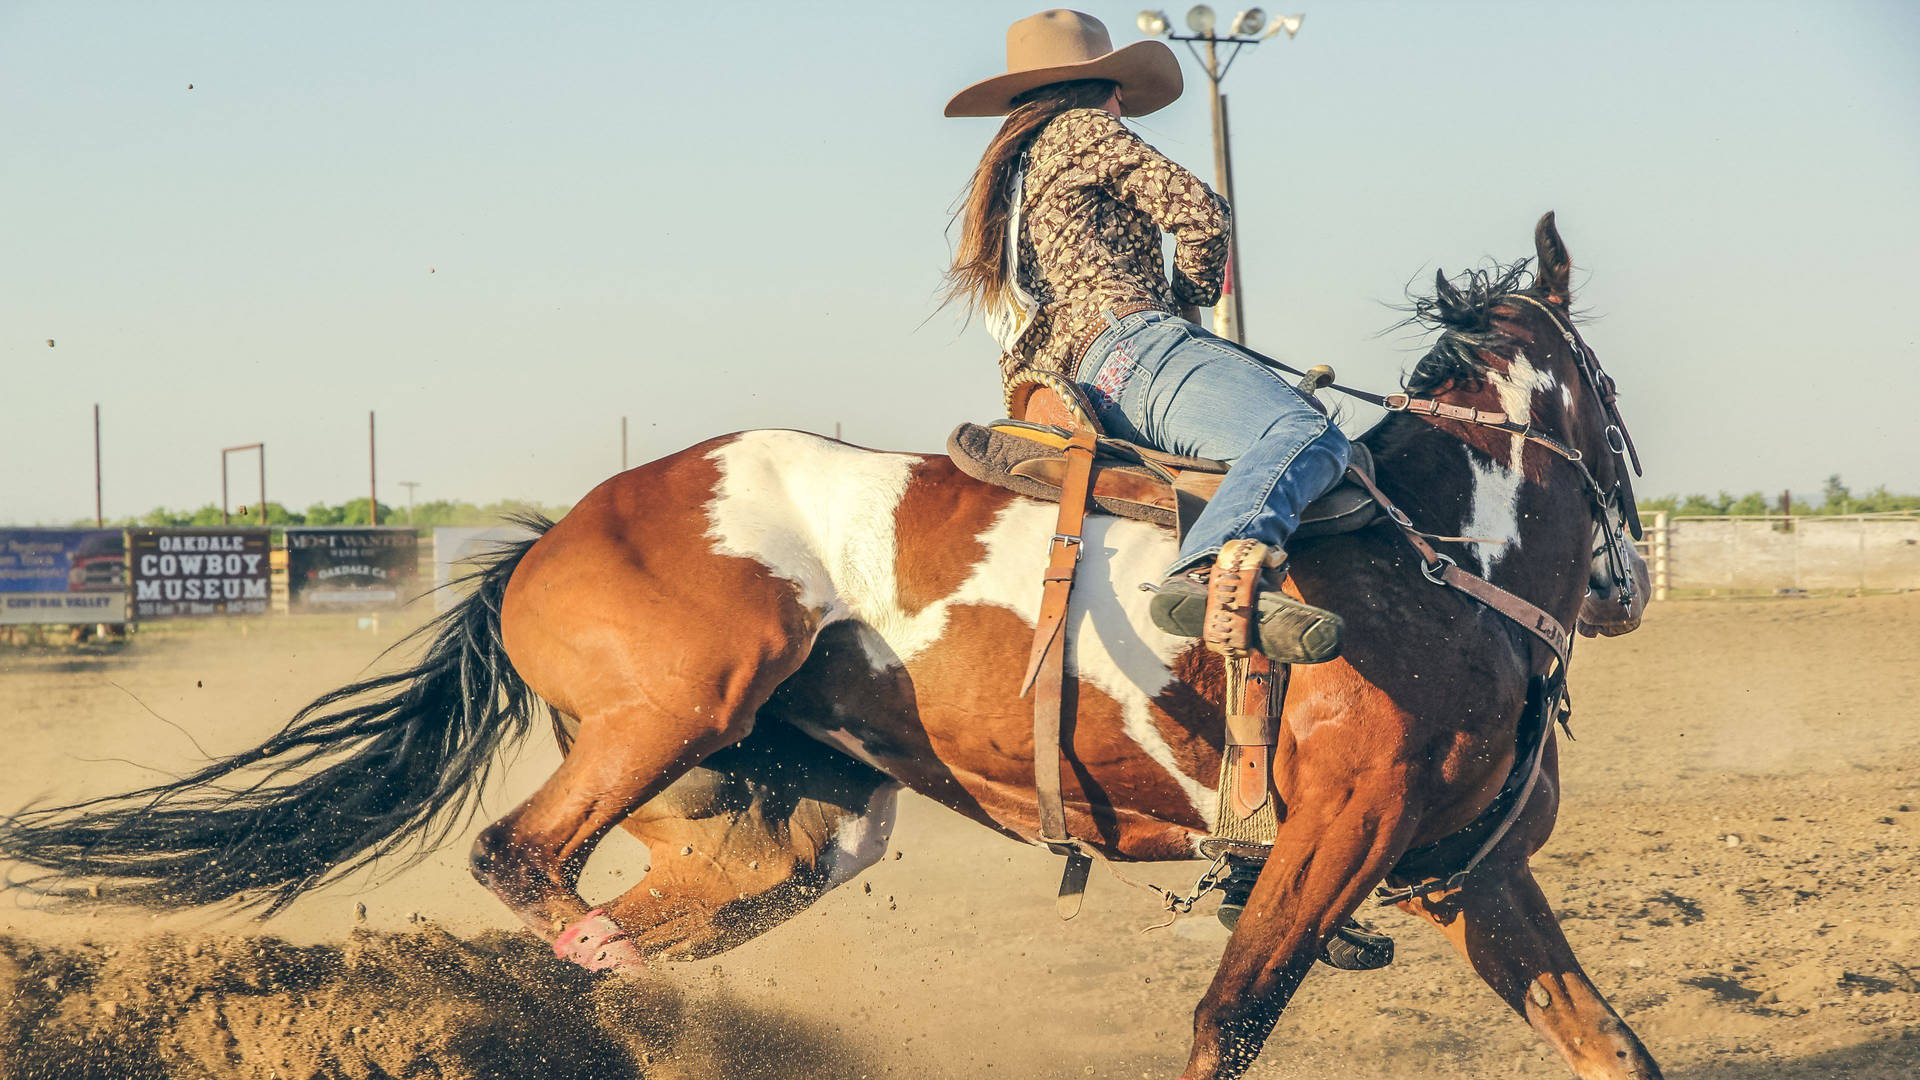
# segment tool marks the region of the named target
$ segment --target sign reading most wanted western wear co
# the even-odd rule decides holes
[[[419,560],[417,536],[411,528],[365,527],[319,528],[287,528],[289,602],[293,610],[338,610],[398,607],[412,598]]]
[[[129,531],[134,617],[140,619],[265,613],[268,609],[270,571],[268,530],[264,528],[211,528],[203,529],[138,529]]]

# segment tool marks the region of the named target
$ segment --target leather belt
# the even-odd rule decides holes
[[[1069,351],[1072,366],[1067,374],[1071,377],[1076,377],[1082,363],[1098,338],[1112,327],[1103,318],[1100,322],[1088,327],[1075,337]],[[1116,319],[1147,311],[1156,311],[1172,315],[1164,305],[1151,301],[1127,301],[1106,310]]]

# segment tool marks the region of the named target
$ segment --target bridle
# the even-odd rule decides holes
[[[1499,410],[1485,410],[1403,393],[1382,395],[1328,381],[1324,386],[1392,413],[1405,413],[1490,428],[1541,446],[1577,470],[1590,505],[1599,539],[1593,553],[1596,564],[1602,562],[1612,595],[1623,609],[1631,610],[1637,598],[1631,560],[1632,540],[1642,536],[1636,504],[1629,485],[1618,479],[1609,490],[1596,479],[1581,451],[1532,426],[1530,416],[1516,419]],[[1598,400],[1607,423],[1603,433],[1608,449],[1637,476],[1643,474],[1637,452],[1618,408],[1616,385],[1569,319],[1548,304],[1524,293],[1510,293],[1498,299],[1529,304],[1544,314],[1571,351],[1585,387]],[[1438,554],[1421,565],[1428,579],[1438,581],[1449,558]],[[1305,374],[1262,355],[1258,358],[1270,365],[1297,374]],[[1404,529],[1413,525],[1394,509],[1388,511]],[[1593,572],[1590,577],[1596,585],[1602,575]]]
[[[1639,540],[1643,534],[1630,485],[1618,478],[1611,489],[1603,489],[1579,456],[1568,458],[1579,470],[1602,538],[1594,553],[1597,560],[1603,559],[1614,598],[1623,609],[1632,610],[1636,598],[1634,577],[1631,567],[1631,542],[1626,533]],[[1503,298],[1531,304],[1546,315],[1574,355],[1577,367],[1589,391],[1598,399],[1607,422],[1603,435],[1609,450],[1619,459],[1618,465],[1631,468],[1635,477],[1643,474],[1638,454],[1618,407],[1616,385],[1570,321],[1547,304],[1531,296],[1515,293]]]

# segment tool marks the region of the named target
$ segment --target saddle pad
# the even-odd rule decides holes
[[[1122,441],[1102,439],[1092,499],[1097,510],[1174,529],[1181,520],[1190,521],[1216,489],[1226,463],[1165,454]],[[1067,440],[1064,432],[1054,428],[1003,420],[988,428],[964,422],[949,437],[947,451],[959,469],[974,479],[1046,502],[1058,502],[1065,465],[1061,450]],[[1360,486],[1344,481],[1307,507],[1295,537],[1308,538],[1352,531],[1368,525],[1378,515],[1378,508]],[[1371,478],[1374,471],[1371,455],[1363,445],[1353,445],[1353,463]]]
[[[1066,440],[1053,428],[1034,428],[1035,438],[1008,430],[1013,425],[986,427],[964,422],[950,435],[946,451],[962,472],[979,481],[1047,502],[1058,502],[1060,495],[1059,479],[1064,469],[1064,459],[1059,448]],[[1132,463],[1101,453],[1091,502],[1097,509],[1113,515],[1172,528],[1177,524],[1173,495],[1164,475],[1136,462]]]

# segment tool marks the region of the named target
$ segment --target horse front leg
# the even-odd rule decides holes
[[[1575,958],[1556,917],[1522,857],[1484,864],[1456,891],[1433,899],[1409,901],[1401,906],[1434,922],[1490,987],[1559,1051],[1580,1080],[1659,1080],[1663,1073],[1636,1036],[1597,990]]]
[[[1413,824],[1407,812],[1408,784],[1404,773],[1383,771],[1297,794],[1290,801],[1272,851],[1229,940],[1211,986],[1196,1010],[1193,1048],[1184,1080],[1230,1080],[1243,1074],[1257,1056],[1288,1001],[1317,958],[1327,937],[1354,913],[1368,892],[1380,882],[1406,844]]]

